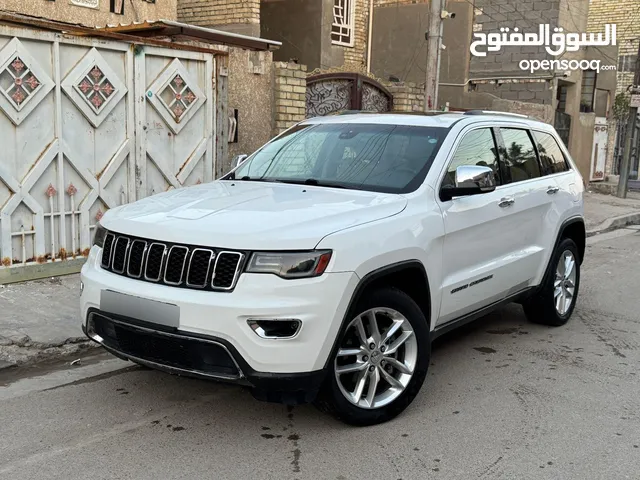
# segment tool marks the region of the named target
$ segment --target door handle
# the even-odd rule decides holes
[[[505,197],[501,199],[498,205],[503,208],[509,207],[515,203],[515,199],[512,197]]]
[[[557,193],[559,191],[559,187],[555,186],[551,186],[547,188],[547,193],[551,195]]]

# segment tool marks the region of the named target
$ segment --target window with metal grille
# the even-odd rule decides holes
[[[354,21],[355,17],[354,13],[355,5],[355,0],[334,0],[332,31],[331,36],[333,44],[351,47],[354,47]]]
[[[635,72],[635,66],[637,55],[623,55],[618,57],[618,69],[617,67],[618,72]]]
[[[582,85],[580,107],[580,111],[586,113],[590,113],[594,111],[594,105],[597,76],[597,72],[594,70],[583,70]]]

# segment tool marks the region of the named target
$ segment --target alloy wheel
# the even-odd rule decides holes
[[[348,326],[334,362],[335,376],[341,392],[348,401],[361,408],[368,409],[379,408],[389,404],[399,397],[409,384],[415,370],[418,356],[417,340],[413,329],[406,317],[396,310],[380,307],[367,310],[354,318]]]
[[[572,305],[575,293],[576,275],[576,259],[571,251],[567,250],[561,254],[556,270],[554,285],[554,300],[557,313],[561,316],[566,315]]]

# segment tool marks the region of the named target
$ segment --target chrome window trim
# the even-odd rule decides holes
[[[148,253],[146,259],[144,271],[144,276],[145,280],[153,282],[159,282],[162,277],[162,270],[167,252],[167,248],[166,244],[158,242],[152,242],[147,249],[149,254],[154,245],[157,245],[163,247],[162,257],[160,261],[160,267],[157,278],[152,278],[147,275],[148,265]]]
[[[144,240],[138,239],[134,239],[131,243],[128,253],[127,264],[127,270],[126,272],[128,277],[135,278],[141,278],[143,273],[145,270],[145,257],[147,250],[148,246],[148,242]],[[132,249],[136,242],[144,243],[144,249],[143,249],[139,275],[133,275],[130,271],[130,261],[131,261],[130,257]]]
[[[207,281],[209,274],[211,270],[211,264],[213,260],[217,257],[216,253],[212,249],[202,248],[194,248],[191,252],[189,260],[189,264],[186,275],[185,280],[185,285],[195,288],[200,288],[204,289],[207,285]],[[208,264],[204,282],[202,285],[195,284],[189,283],[189,277],[194,254],[199,251],[208,252],[209,256]]]
[[[118,236],[115,245],[115,249],[112,245],[112,253],[111,257],[112,263],[112,268],[111,266],[112,271],[119,274],[123,274],[127,268],[128,253],[131,242],[130,238],[125,236]],[[123,268],[120,270],[116,269],[114,265],[115,257],[115,253],[118,248],[118,243],[121,240],[126,240],[125,252],[124,253]]]
[[[165,284],[170,285],[176,286],[181,284],[184,274],[186,263],[189,256],[189,248],[183,245],[173,245],[169,250],[168,255],[167,253],[167,258],[163,280]],[[180,272],[180,276],[178,281],[174,282],[167,280],[167,272],[170,259],[172,253],[174,249],[183,249],[187,251],[184,257],[182,266]]]
[[[242,262],[245,256],[243,253],[232,251],[222,250],[217,253],[216,260],[214,265],[214,269],[211,281],[211,289],[219,291],[228,291],[234,288],[242,266]],[[214,286],[214,282],[216,274],[219,258],[224,254],[237,255],[239,258],[236,267],[233,279],[229,287],[218,287]]]

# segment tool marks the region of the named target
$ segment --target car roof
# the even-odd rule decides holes
[[[468,124],[489,121],[519,123],[538,128],[551,129],[550,125],[527,116],[503,112],[472,110],[464,112],[431,112],[409,113],[389,112],[383,113],[347,111],[325,116],[312,118],[305,120],[300,124],[323,124],[342,123],[371,124],[386,124],[412,126],[426,126],[448,128],[458,123]]]

